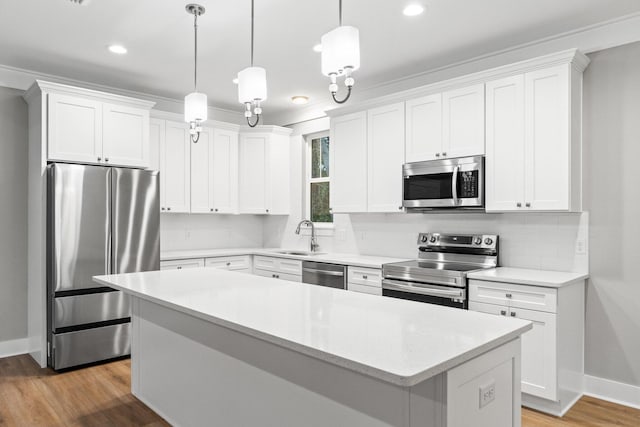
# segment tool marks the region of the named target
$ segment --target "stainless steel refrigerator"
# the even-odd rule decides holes
[[[48,365],[57,370],[114,358],[130,354],[130,299],[119,291],[97,285],[91,278],[96,275],[158,270],[160,254],[159,219],[159,180],[157,171],[56,163],[48,165],[47,186],[47,279]]]

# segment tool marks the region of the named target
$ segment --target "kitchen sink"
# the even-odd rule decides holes
[[[315,252],[299,250],[277,250],[279,251],[274,251],[274,253],[290,255],[307,256],[309,256],[320,255],[324,253],[319,252]]]

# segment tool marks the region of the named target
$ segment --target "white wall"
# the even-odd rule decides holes
[[[0,87],[0,262],[0,353],[2,353],[1,342],[25,338],[27,334],[27,141],[27,125],[28,119],[27,106],[22,97],[22,91]]]
[[[590,261],[591,273],[587,291],[586,341],[586,372],[591,375],[633,385],[640,386],[640,149],[640,43],[635,43],[589,55],[592,61],[584,76],[584,89],[585,205],[590,211]],[[636,401],[640,401],[640,394],[636,394]]]
[[[190,249],[229,248],[254,248],[263,246],[263,221],[260,216],[248,215],[218,215],[196,214],[162,214],[160,223],[161,241],[161,250],[166,251]]]

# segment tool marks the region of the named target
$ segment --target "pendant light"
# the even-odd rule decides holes
[[[185,120],[189,125],[190,138],[193,143],[197,143],[199,139],[202,128],[202,123],[207,120],[207,115],[208,111],[206,94],[197,92],[197,53],[198,44],[197,31],[198,27],[197,23],[198,17],[205,13],[205,8],[197,4],[189,4],[184,8],[188,13],[194,15],[194,91],[185,97]]]
[[[267,99],[266,69],[253,66],[254,48],[254,0],[251,0],[251,51],[250,66],[244,69],[238,73],[238,99],[240,103],[245,105],[246,109],[244,114],[250,127],[254,127],[258,124],[262,112],[261,103]],[[251,117],[255,114],[256,118],[255,122],[251,122]]]
[[[357,70],[360,66],[359,30],[352,26],[342,26],[342,0],[339,0],[339,26],[333,30],[323,35],[321,39],[322,51],[321,55],[322,67],[322,73],[330,78],[330,82],[329,89],[333,99],[336,103],[341,104],[345,103],[349,98],[355,81],[351,75],[353,71]],[[346,96],[340,100],[335,97],[338,91],[337,78],[344,75],[346,77],[344,82],[348,92]]]

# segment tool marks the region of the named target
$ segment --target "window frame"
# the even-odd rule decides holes
[[[311,218],[311,183],[317,183],[328,182],[331,189],[331,168],[329,168],[329,177],[324,177],[312,178],[311,162],[312,160],[312,141],[316,139],[327,137],[330,138],[330,130],[326,130],[306,135],[305,136],[305,170],[304,175],[305,191],[305,206],[304,210],[305,214],[305,218]],[[321,229],[334,229],[334,222],[318,222],[314,221],[314,227]],[[331,165],[331,148],[329,151],[329,162]],[[331,144],[331,140],[329,140],[329,144]]]

